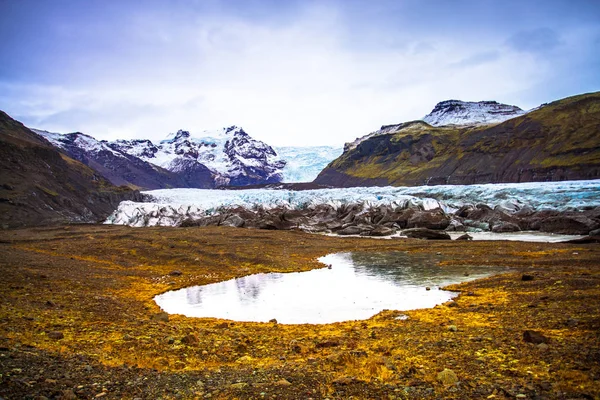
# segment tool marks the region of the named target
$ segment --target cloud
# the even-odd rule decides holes
[[[590,58],[587,48],[560,63],[555,62],[571,44],[587,33],[569,35],[550,28],[529,31],[513,27],[496,32],[462,31],[458,34],[436,25],[448,20],[413,21],[414,15],[385,15],[384,1],[375,18],[346,12],[342,2],[292,2],[284,10],[266,7],[237,10],[205,7],[222,2],[197,2],[202,9],[183,7],[190,2],[175,2],[173,6],[134,8],[135,2],[124,2],[133,8],[119,9],[117,24],[101,17],[89,24],[87,19],[70,18],[45,26],[44,41],[56,45],[51,49],[34,42],[23,57],[12,61],[38,68],[23,75],[18,73],[21,64],[14,64],[15,74],[0,70],[0,107],[30,126],[62,132],[79,130],[102,139],[131,138],[161,139],[178,129],[186,129],[194,133],[234,124],[243,126],[250,134],[273,145],[342,144],[386,124],[421,118],[439,101],[450,98],[469,100],[498,100],[528,108],[539,104],[522,104],[518,95],[529,88],[538,88],[568,68],[573,60]],[[506,41],[506,31],[517,32]],[[536,54],[531,57],[523,57],[524,53]]]
[[[543,53],[551,51],[558,47],[561,43],[559,36],[554,30],[547,28],[539,28],[532,30],[520,31],[513,35],[507,40],[507,44],[512,48],[518,51],[532,53]]]

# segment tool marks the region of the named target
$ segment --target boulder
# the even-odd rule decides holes
[[[239,216],[239,215],[235,214],[231,214],[226,217],[221,223],[221,225],[235,227],[243,227],[245,223],[244,219]]]
[[[431,240],[450,240],[451,238],[449,234],[445,232],[433,230],[425,228],[413,228],[409,229],[402,230],[402,235],[412,238]]]
[[[447,231],[466,231],[466,228],[464,224],[459,220],[454,218],[450,220],[449,225],[444,229]]]
[[[474,238],[468,234],[464,234],[456,238],[456,240],[471,240]]]
[[[376,227],[367,233],[364,233],[365,236],[369,236],[380,237],[392,235],[396,233],[396,229],[390,228],[383,226],[376,226]]]
[[[365,233],[371,232],[373,229],[372,227],[362,225],[358,226],[352,225],[344,228],[336,232],[339,235],[359,235]]]
[[[589,232],[599,228],[600,224],[596,221],[589,218],[581,214],[566,213],[561,215],[544,219],[540,222],[539,231],[563,234],[582,235],[587,235]]]
[[[495,233],[516,232],[521,231],[520,227],[517,224],[509,222],[502,221],[494,223],[493,223],[491,227],[491,231]]]
[[[436,230],[443,230],[447,228],[450,224],[450,217],[442,211],[438,209],[434,210],[426,211],[417,211],[408,219],[406,227],[409,228],[424,228]]]

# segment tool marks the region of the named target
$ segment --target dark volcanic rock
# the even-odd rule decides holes
[[[402,231],[401,233],[406,236],[410,238],[424,239],[431,240],[449,240],[452,238],[445,232],[437,231],[425,228],[413,228],[407,229]]]
[[[349,226],[343,229],[342,229],[337,232],[338,235],[358,235],[371,232],[372,228],[371,227],[363,226]]]
[[[586,235],[591,231],[598,228],[600,225],[597,221],[592,220],[584,215],[563,215],[554,216],[540,221],[539,230],[544,232],[548,232],[564,234],[582,235]]]
[[[495,233],[516,232],[521,231],[520,227],[516,224],[510,222],[500,221],[498,222],[493,224],[491,228],[491,231]]]
[[[440,210],[434,210],[430,211],[417,211],[408,219],[406,227],[409,228],[424,228],[436,230],[443,230],[447,228],[450,224],[450,217]]]

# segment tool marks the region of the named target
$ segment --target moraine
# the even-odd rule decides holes
[[[470,232],[476,238],[494,240],[499,238],[480,234],[489,231],[500,234],[511,232],[513,240],[549,241],[566,240],[574,237],[547,236],[551,233],[571,235],[595,234],[600,225],[600,180],[564,182],[406,187],[364,187],[297,191],[276,189],[220,190],[185,189],[158,190],[145,192],[152,200],[148,202],[122,202],[105,223],[134,226],[190,226],[223,225],[269,229],[298,229],[317,233],[358,234],[364,236],[398,236],[406,228],[428,228],[453,232]],[[431,219],[441,220],[440,226],[431,223]],[[544,232],[528,234],[521,232],[530,230]],[[373,234],[365,233],[370,227]]]

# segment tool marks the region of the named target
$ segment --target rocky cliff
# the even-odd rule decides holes
[[[346,146],[344,153],[321,172],[314,182],[319,184],[341,186],[382,185],[409,186],[429,184],[464,184],[592,179],[600,178],[600,92],[566,98],[549,104],[528,113],[497,124],[479,125],[447,125],[435,127],[423,121],[418,121],[382,127],[380,132],[354,144]]]

